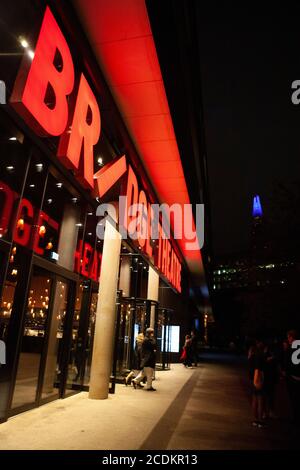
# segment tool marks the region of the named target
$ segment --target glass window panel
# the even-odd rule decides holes
[[[75,304],[75,308],[72,326],[72,330],[71,347],[69,357],[67,381],[67,389],[76,388],[76,384],[80,384],[81,380],[85,357],[85,346],[84,342],[85,328],[85,320],[84,316],[85,312],[84,305],[88,299],[85,297],[89,296],[89,283],[83,280],[77,284]]]
[[[6,342],[9,322],[11,315],[11,310],[13,302],[14,295],[15,289],[15,283],[9,283],[6,279],[1,287],[2,289],[0,300],[0,340]],[[0,252],[0,263],[2,268],[6,261],[6,257],[4,253]],[[0,281],[4,281],[1,278]]]
[[[22,290],[20,287],[24,280],[24,275],[27,278],[26,272],[28,272],[30,259],[28,257],[28,252],[21,247],[17,247],[13,244],[7,259],[4,256],[3,263],[8,266],[1,266],[2,288],[0,303],[0,335],[6,346],[6,364],[0,367],[0,417],[5,416],[8,402],[8,398],[10,391],[14,362],[15,358],[19,327],[21,322],[22,306],[19,304],[23,302],[22,295]]]
[[[84,379],[84,385],[87,386],[89,385],[91,368],[94,337],[96,315],[98,296],[98,292],[92,292],[90,307],[88,328],[86,346],[86,359]]]
[[[16,127],[12,125],[5,115],[0,111],[0,152],[1,156],[0,169],[0,238],[11,240],[19,202],[23,187],[29,156],[28,148],[23,144],[24,136]]]
[[[70,270],[74,270],[76,260],[80,261],[81,254],[76,253],[78,239],[83,239],[83,235],[85,219],[85,210],[84,203],[76,192],[71,192],[62,178],[57,178],[49,173],[42,211],[45,215],[44,228],[44,235],[39,240],[40,255]]]
[[[51,319],[48,326],[48,341],[46,361],[43,383],[42,394],[42,399],[44,399],[59,395],[59,388],[61,377],[61,371],[60,367],[62,359],[62,349],[64,333],[64,325],[67,311],[68,293],[68,284],[63,281],[56,281],[55,287],[55,291],[53,294],[53,303]]]
[[[103,244],[103,240],[97,240],[96,232],[97,222],[97,218],[94,209],[88,206],[84,233],[82,238],[78,237],[77,254],[81,253],[80,260],[80,264],[78,263],[78,259],[76,259],[76,271],[80,273],[81,275],[94,281],[99,282],[100,271],[101,263],[101,256]]]
[[[47,320],[49,311],[49,304],[52,282],[52,280],[48,274],[37,269],[34,269],[31,280],[28,294],[28,298],[23,335],[21,343],[21,349],[18,366],[12,406],[14,408],[27,404],[36,402],[36,396],[39,376],[40,364],[42,354],[45,340]]]
[[[47,174],[47,166],[37,151],[35,151],[31,157],[24,188],[22,200],[20,200],[16,223],[13,238],[17,245],[21,245],[38,254],[40,254],[43,248],[42,243],[44,239],[44,232],[48,226],[49,223],[45,214],[40,210],[41,208],[44,190]]]

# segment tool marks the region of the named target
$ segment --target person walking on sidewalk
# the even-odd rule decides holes
[[[181,360],[183,361],[184,366],[188,368],[192,368],[192,346],[191,337],[190,335],[186,335],[185,338],[185,342],[183,347],[182,352],[180,359]]]
[[[146,391],[156,391],[156,389],[152,387],[152,382],[156,361],[156,342],[154,338],[154,332],[153,328],[147,328],[145,338],[142,344],[141,353],[141,365],[142,369],[136,378],[131,381],[135,389],[140,383],[145,376],[147,378],[147,382]]]
[[[293,423],[298,429],[300,426],[300,364],[293,363],[292,356],[295,351],[292,347],[293,342],[298,339],[297,330],[290,330],[287,334],[288,344],[289,342],[289,348],[287,352],[288,358],[286,362],[286,369],[285,373],[286,377],[286,383],[291,405],[293,416]]]
[[[275,351],[275,347],[272,343],[265,346],[264,353],[264,362],[265,360],[264,369],[264,388],[265,392],[264,415],[265,418],[276,418],[275,409],[275,401],[276,391],[279,380],[279,365],[277,356]]]
[[[265,423],[263,419],[265,398],[264,381],[265,360],[264,355],[264,342],[259,338],[256,342],[255,346],[250,347],[248,354],[249,372],[249,376],[251,381],[252,395],[252,407],[254,418],[252,425],[256,427],[261,428],[265,426]]]

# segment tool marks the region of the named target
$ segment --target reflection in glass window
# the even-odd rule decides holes
[[[77,285],[75,303],[75,308],[72,326],[72,336],[68,367],[67,384],[67,389],[72,389],[73,385],[81,382],[82,371],[84,364],[85,349],[84,340],[85,327],[82,309],[83,299],[84,296],[89,294],[89,283],[81,281]]]
[[[94,336],[96,316],[98,297],[98,292],[93,291],[91,297],[90,309],[89,316],[89,320],[87,336],[86,349],[86,360],[84,378],[84,385],[87,386],[89,385],[91,369],[92,358],[93,348]]]
[[[60,395],[59,394],[59,387],[61,379],[61,371],[60,367],[62,358],[62,350],[64,330],[64,324],[67,312],[68,290],[68,284],[63,281],[56,281],[55,287],[55,291],[53,294],[53,305],[51,319],[49,323],[48,332],[49,337],[48,340],[47,354],[43,385],[42,392],[42,399]]]
[[[0,300],[0,340],[7,342],[8,328],[11,315],[14,297],[16,284],[16,276],[12,277],[13,276],[8,276],[4,283],[2,287],[2,294]],[[4,263],[5,255],[0,252],[0,263]]]
[[[18,206],[28,163],[28,151],[23,144],[24,137],[22,133],[16,129],[13,125],[9,124],[9,120],[0,112],[0,152],[1,156],[0,169],[0,238],[11,240]]]
[[[40,238],[38,246],[40,249],[38,254],[70,270],[74,270],[74,262],[76,255],[77,240],[81,237],[84,229],[85,215],[84,205],[78,194],[70,192],[65,183],[62,179],[56,178],[51,174],[49,174],[47,184],[42,211],[43,219],[40,223],[40,231],[43,225],[43,234]]]
[[[99,281],[101,262],[101,257],[103,242],[97,239],[96,234],[97,218],[94,209],[88,206],[84,233],[83,238],[79,237],[78,238],[74,270],[83,276],[97,282]]]
[[[40,363],[45,340],[46,327],[49,310],[49,300],[52,284],[52,280],[47,274],[35,269],[32,275],[28,296],[28,300],[20,354],[17,372],[16,382],[13,399],[12,407],[16,408],[26,404],[34,403],[36,400],[37,390],[39,379]]]
[[[17,216],[16,226],[14,231],[13,238],[17,245],[21,245],[33,251],[38,254],[43,253],[42,243],[44,238],[45,229],[45,224],[51,225],[51,221],[40,211],[47,174],[47,167],[46,163],[42,163],[42,159],[37,152],[32,155],[26,179],[22,198],[20,201]]]

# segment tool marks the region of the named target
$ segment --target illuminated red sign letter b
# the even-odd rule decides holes
[[[69,48],[65,39],[56,21],[49,8],[47,6],[36,46],[32,62],[27,54],[24,55],[23,62],[18,74],[10,101],[12,105],[22,116],[27,123],[41,136],[50,135],[57,136],[63,133],[66,127],[68,120],[68,109],[67,96],[72,92],[74,84],[74,70],[73,63]],[[46,98],[50,87],[53,100],[52,106],[46,103]],[[60,67],[56,67],[54,63],[57,52],[60,56]]]

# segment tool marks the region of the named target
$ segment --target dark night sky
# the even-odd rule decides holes
[[[294,106],[291,101],[291,83],[300,77],[300,14],[291,10],[291,14],[269,15],[249,14],[245,11],[235,12],[234,18],[227,10],[226,15],[214,12],[204,12],[200,10],[201,26],[199,30],[201,52],[202,84],[210,187],[212,225],[213,231],[213,250],[215,255],[237,252],[247,248],[250,231],[252,198],[256,193],[261,196],[263,207],[267,212],[268,201],[274,185],[279,181],[285,183],[300,178],[300,105]]]

